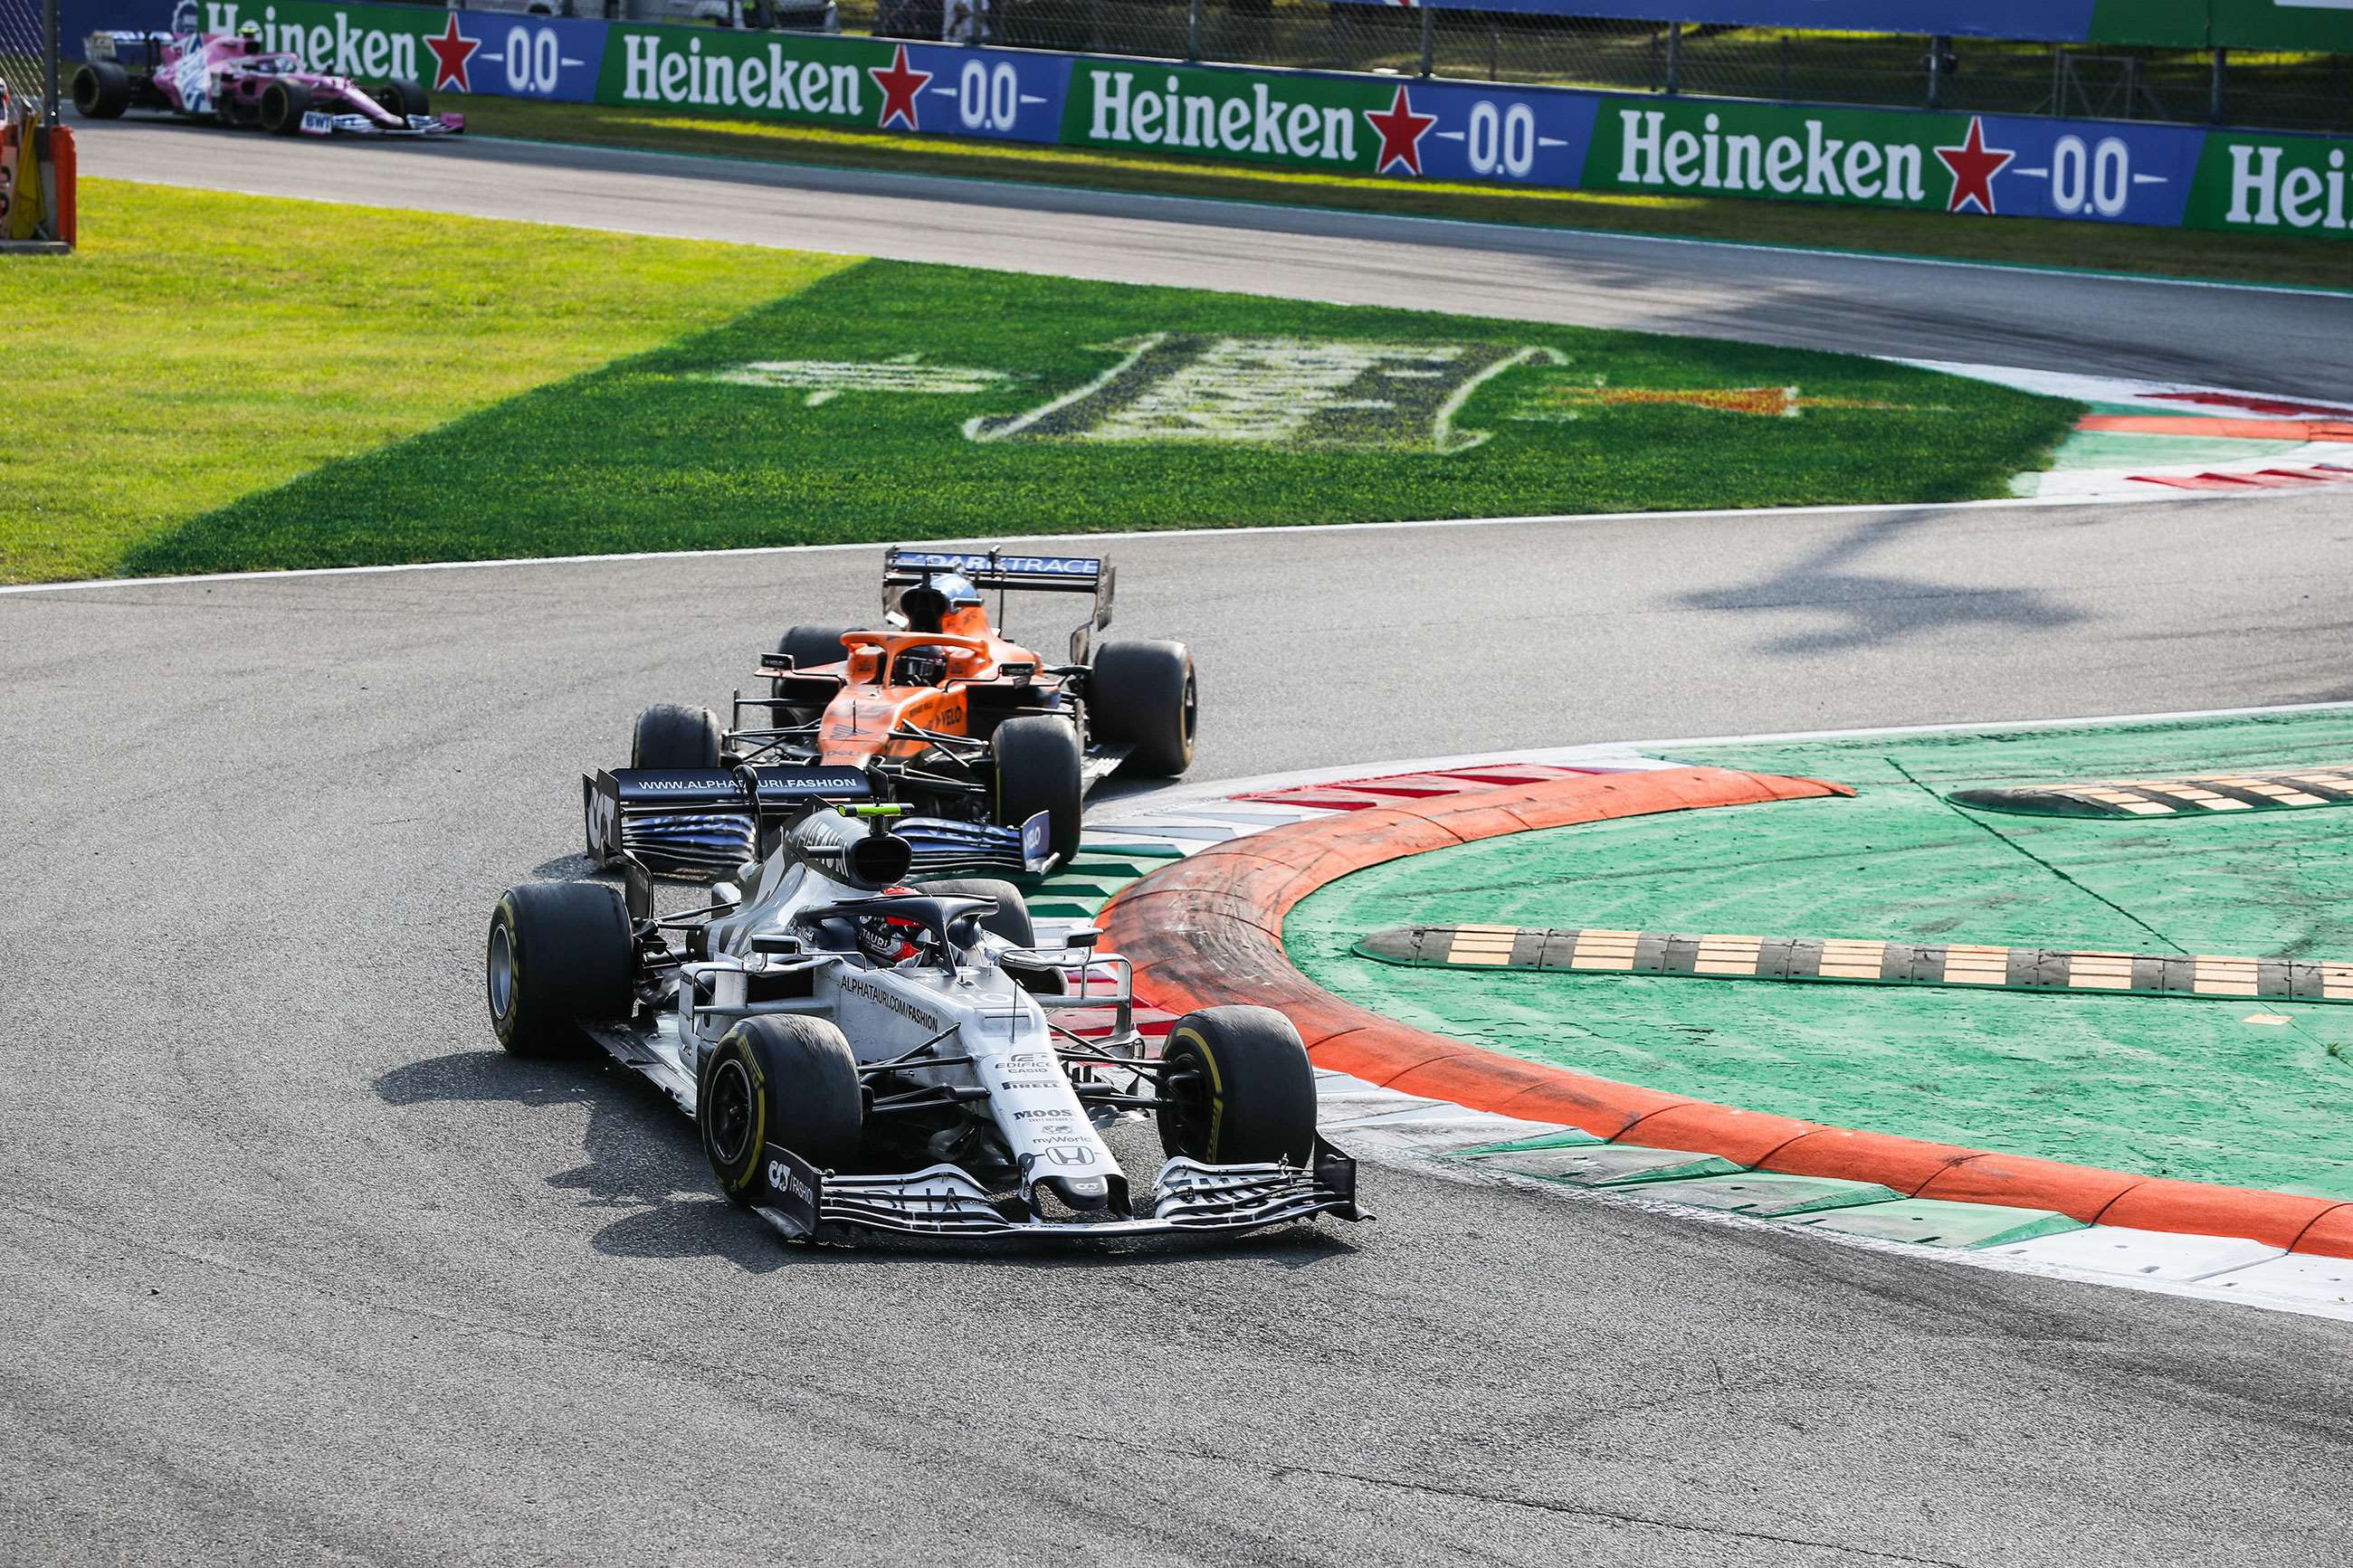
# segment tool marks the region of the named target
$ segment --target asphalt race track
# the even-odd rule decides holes
[[[689,1125],[619,1072],[512,1061],[494,1048],[480,1001],[481,931],[497,891],[575,849],[577,770],[618,758],[643,702],[723,698],[781,625],[871,605],[878,552],[868,550],[118,586],[0,596],[0,731],[16,740],[0,819],[8,1068],[0,1133],[0,1562],[607,1562],[1729,1564],[2329,1563],[2342,1558],[2353,1380],[2342,1324],[1969,1268],[1601,1205],[1369,1173],[1373,1225],[1122,1257],[788,1248],[715,1196]],[[1120,631],[1187,637],[1202,663],[1208,720],[1198,777],[1578,740],[2197,708],[2353,697],[2341,659],[2353,534],[2344,502],[2293,497],[2098,507],[1873,511],[1178,537],[1120,542]],[[1564,257],[1352,244],[1346,276],[1436,305],[1504,310],[1465,268],[1520,268],[1520,299],[1585,310]],[[2245,311],[2342,360],[2334,301],[2148,289],[2139,308]],[[435,150],[485,211],[560,206],[543,169]],[[176,177],[268,189],[270,142],[209,137]],[[1848,291],[1854,329],[1945,357],[1969,355]],[[91,138],[93,173],[164,174],[130,166],[168,133],[110,130]],[[1278,287],[1298,236],[1225,228],[1189,244],[1266,247],[1256,287]],[[747,233],[816,197],[752,172]],[[1766,297],[1749,325],[1794,337],[1823,302]],[[354,156],[350,195],[404,196]],[[848,205],[845,248],[889,249]],[[1702,316],[1700,279],[1656,285]],[[2218,358],[2200,376],[2272,384]],[[2259,353],[2218,330],[2203,353]]]
[[[2353,399],[2353,296],[2248,290],[1688,244],[1497,226],[1397,220],[1373,216],[466,138],[406,145],[316,144],[153,121],[77,125],[90,174],[947,263],[1701,335],[1942,360],[2168,379],[2302,396]]]

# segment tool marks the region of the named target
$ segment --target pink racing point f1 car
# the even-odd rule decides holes
[[[114,119],[133,108],[215,120],[231,127],[257,126],[274,134],[429,136],[462,132],[463,115],[429,113],[426,91],[415,81],[389,80],[363,89],[353,80],[310,71],[297,54],[266,49],[260,26],[248,21],[236,34],[100,32],[88,36],[85,62],[74,73],[71,90],[76,110],[88,119]]]

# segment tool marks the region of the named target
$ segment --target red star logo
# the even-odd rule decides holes
[[[437,63],[433,89],[438,90],[454,84],[459,90],[471,93],[467,67],[470,58],[480,47],[480,41],[467,37],[460,32],[458,16],[454,11],[449,14],[446,32],[438,37],[427,36],[424,41],[436,58]]]
[[[1398,86],[1391,108],[1387,112],[1361,111],[1382,139],[1376,164],[1376,173],[1386,173],[1393,163],[1402,163],[1409,173],[1419,176],[1422,172],[1418,145],[1423,135],[1437,122],[1437,116],[1418,114],[1411,108],[1407,86]]]
[[[896,47],[893,62],[888,69],[868,68],[868,73],[886,97],[877,128],[889,128],[894,118],[902,121],[909,131],[920,131],[916,95],[932,79],[934,74],[912,69],[908,63],[906,47],[902,43]]]
[[[1932,149],[1953,174],[1954,182],[1948,203],[1947,213],[1961,211],[1966,204],[1975,203],[1979,212],[1991,216],[1997,211],[1990,181],[2016,156],[2013,151],[1988,149],[1984,143],[1981,117],[1973,116],[1964,143],[1957,147],[1938,147]]]

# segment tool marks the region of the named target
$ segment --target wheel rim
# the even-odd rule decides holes
[[[1193,1153],[1204,1149],[1209,1128],[1208,1093],[1200,1065],[1189,1051],[1170,1056],[1157,1091],[1166,1138],[1185,1152]]]
[[[509,1016],[512,1005],[514,988],[514,967],[512,940],[504,922],[493,926],[490,941],[488,958],[490,1003],[494,1018],[503,1020]]]
[[[1198,704],[1196,675],[1188,664],[1187,670],[1181,709],[1182,731],[1186,751],[1189,754],[1192,750],[1195,739]]]
[[[709,1105],[707,1114],[713,1152],[721,1162],[732,1165],[744,1159],[753,1122],[753,1092],[749,1078],[741,1062],[731,1060],[722,1063],[714,1072],[707,1091]]]

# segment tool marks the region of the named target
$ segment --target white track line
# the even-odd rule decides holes
[[[2020,509],[2206,503],[2305,494],[2297,490],[2262,490],[2248,494],[2153,489],[2149,492],[2093,497],[2019,497],[1943,503],[1900,503],[1513,516],[1059,533],[1018,533],[954,539],[638,552],[78,580],[58,583],[0,585],[0,595],[43,594],[408,573],[843,552],[916,543],[944,547],[1012,542],[1094,542],[1459,528],[1826,516],[1911,514]]]

